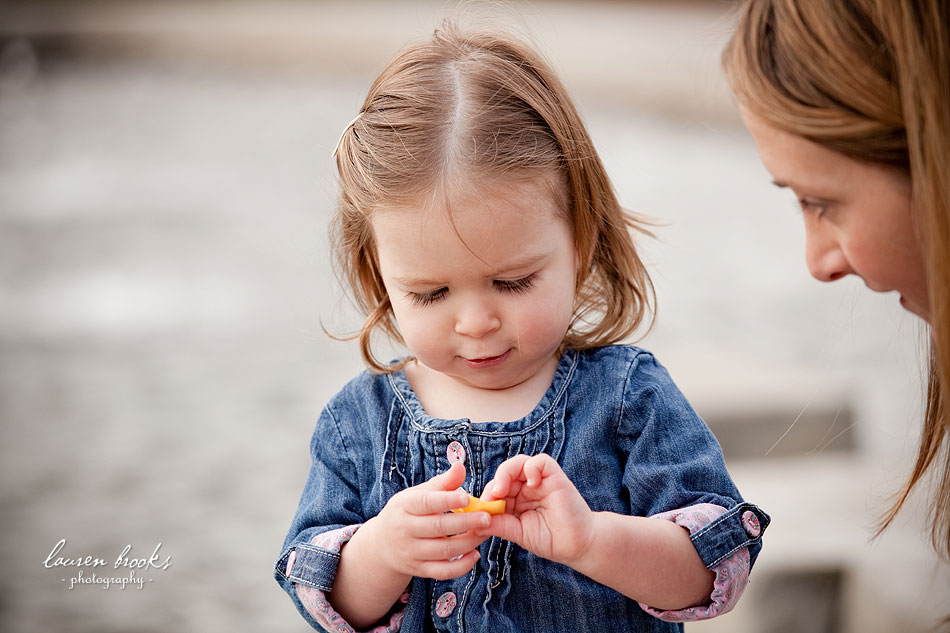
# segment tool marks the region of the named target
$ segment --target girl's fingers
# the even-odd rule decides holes
[[[406,501],[405,511],[410,514],[418,516],[441,515],[455,509],[466,507],[469,500],[468,494],[463,491],[454,490],[450,491],[421,491]]]
[[[508,540],[520,545],[523,539],[523,530],[521,521],[513,515],[505,514],[493,517],[488,527],[477,529],[476,534],[483,538],[491,536],[496,536],[505,540]]]
[[[523,467],[524,478],[528,487],[534,487],[538,486],[543,478],[552,476],[560,472],[560,468],[556,461],[548,455],[543,453],[531,457],[525,463]]]
[[[406,512],[419,516],[444,513],[457,508],[464,507],[468,504],[468,497],[466,493],[457,489],[464,483],[466,473],[464,465],[460,462],[456,462],[446,471],[415,487],[403,492],[407,494],[404,506]]]
[[[501,499],[510,496],[511,492],[512,483],[521,478],[524,465],[530,458],[526,455],[521,454],[513,457],[502,463],[497,469],[493,479],[485,489],[485,495],[490,499]]]
[[[477,548],[487,538],[474,532],[468,532],[452,537],[447,537],[427,539],[418,539],[412,542],[412,557],[421,563],[429,561],[447,561],[465,554]]]
[[[496,494],[496,491],[501,491],[503,485],[498,482],[498,473],[496,472],[495,477],[485,485],[481,499],[487,501],[495,500],[507,497],[507,490],[503,495]]]
[[[487,512],[471,512],[467,513],[451,513],[435,514],[417,518],[409,529],[409,536],[417,538],[435,538],[455,535],[486,527],[490,524],[491,519]]]
[[[459,577],[469,572],[481,556],[478,551],[474,549],[467,552],[459,558],[454,560],[432,560],[424,562],[420,564],[416,575],[427,578],[432,578],[436,580],[446,580]]]
[[[445,491],[454,490],[460,487],[465,481],[466,471],[463,462],[454,462],[448,470],[420,484],[417,488],[428,490],[440,490]]]

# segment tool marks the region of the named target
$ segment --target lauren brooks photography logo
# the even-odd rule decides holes
[[[158,543],[147,557],[138,556],[134,551],[131,544],[126,545],[117,556],[107,559],[87,554],[72,555],[65,552],[67,539],[63,538],[55,544],[43,564],[45,568],[62,570],[68,574],[60,580],[71,590],[82,585],[98,586],[105,590],[118,585],[123,591],[130,585],[139,590],[143,589],[146,582],[153,582],[152,573],[166,571],[172,565],[172,558],[161,553],[162,542]]]

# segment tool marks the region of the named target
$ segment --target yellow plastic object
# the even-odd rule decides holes
[[[458,508],[451,511],[454,512],[471,512],[484,511],[494,515],[499,515],[504,513],[506,505],[506,500],[502,499],[493,501],[485,502],[469,494],[469,502],[467,506],[463,508]]]

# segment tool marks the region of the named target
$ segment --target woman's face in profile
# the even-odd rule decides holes
[[[911,213],[911,188],[908,176],[901,171],[876,164],[860,162],[800,137],[779,130],[744,109],[743,118],[756,144],[763,163],[772,175],[777,186],[789,188],[796,196],[802,209],[806,235],[806,260],[810,273],[820,281],[834,281],[850,274],[859,276],[871,290],[878,292],[896,291],[904,308],[927,320],[930,314],[922,247]]]

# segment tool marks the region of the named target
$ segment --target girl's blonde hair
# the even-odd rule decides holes
[[[342,192],[331,232],[341,278],[352,289],[358,306],[367,316],[358,336],[364,361],[375,371],[388,372],[400,366],[384,364],[372,354],[371,335],[378,328],[402,344],[378,265],[371,220],[374,210],[391,206],[421,207],[456,187],[509,178],[553,181],[574,235],[578,261],[590,263],[579,267],[573,320],[561,347],[581,349],[614,343],[632,334],[652,312],[654,293],[651,280],[634,247],[629,229],[646,233],[645,222],[623,211],[585,128],[562,84],[540,56],[516,38],[496,32],[463,32],[449,22],[425,42],[409,46],[396,55],[375,80],[356,119],[345,129],[335,152]]]
[[[880,522],[878,533],[886,529],[924,475],[932,468],[936,485],[931,507],[931,538],[937,551],[950,555],[950,381],[950,34],[950,3],[943,0],[748,0],[742,9],[738,27],[724,51],[723,62],[726,75],[741,105],[777,128],[805,138],[855,159],[890,166],[908,173],[912,188],[912,206],[923,247],[929,289],[931,349],[926,412],[921,442],[913,472]]]

